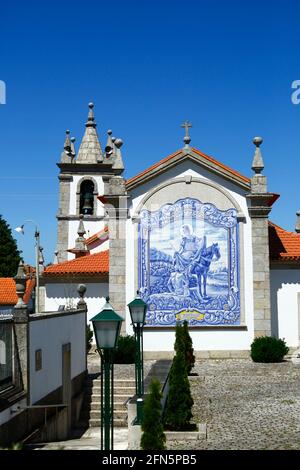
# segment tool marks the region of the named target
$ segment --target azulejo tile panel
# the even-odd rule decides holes
[[[237,211],[234,207],[223,212],[214,205],[194,198],[178,199],[175,203],[162,205],[159,210],[142,210],[139,226],[138,252],[139,274],[139,287],[142,298],[147,302],[148,308],[145,326],[175,326],[177,321],[187,320],[191,327],[206,325],[240,325],[239,238]]]

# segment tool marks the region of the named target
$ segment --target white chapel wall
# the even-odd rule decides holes
[[[85,336],[85,313],[75,314],[44,319],[29,322],[30,346],[30,390],[31,404],[35,403],[58,388],[62,385],[62,346],[69,343],[71,344],[71,380],[86,370],[86,363]],[[41,370],[35,371],[35,351],[40,349],[42,350],[42,366]]]
[[[57,311],[60,304],[61,305],[66,305],[73,306],[75,309],[79,298],[77,288],[79,281],[72,283],[47,283],[46,286],[45,311]],[[105,298],[108,294],[108,282],[93,282],[89,283],[85,282],[87,289],[84,299],[87,304],[88,311],[87,314],[87,319],[88,323],[91,318],[98,313],[99,313],[105,302]]]
[[[213,174],[193,163],[187,161],[132,191],[132,204],[130,210],[131,217],[135,214],[138,206],[149,191],[168,180],[189,175],[214,183],[223,187],[238,204],[246,218],[246,223],[243,224],[243,239],[242,256],[244,264],[244,286],[244,307],[246,330],[215,330],[211,328],[200,330],[190,330],[195,350],[242,350],[249,349],[254,336],[253,309],[253,281],[252,248],[251,220],[248,213],[247,202],[244,195],[245,191],[219,176]],[[137,262],[135,258],[135,243],[136,225],[130,218],[127,222],[127,237],[126,241],[127,259],[126,284],[127,288],[126,297],[128,304],[134,297],[137,284],[137,270],[132,268],[133,264]],[[172,330],[164,331],[158,329],[153,331],[146,330],[144,336],[144,351],[172,351],[174,346],[174,334]],[[130,316],[127,309],[126,321],[127,332],[132,334],[130,323]],[[172,191],[176,192],[176,185],[173,185]]]
[[[288,346],[293,347],[298,347],[300,343],[299,304],[300,282],[300,270],[296,269],[271,269],[270,273],[271,293],[272,330],[272,334],[280,338],[284,338]]]

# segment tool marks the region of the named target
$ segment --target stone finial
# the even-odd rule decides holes
[[[70,162],[71,152],[71,147],[70,130],[66,130],[66,135],[64,145],[64,149],[61,155],[61,163],[68,163]]]
[[[264,164],[262,156],[260,149],[260,145],[261,145],[263,141],[262,137],[254,137],[253,142],[256,147],[255,152],[253,159],[252,166],[252,170],[257,174],[261,174],[261,173],[264,168]]]
[[[79,237],[83,237],[86,233],[83,221],[83,216],[81,213],[79,217],[80,220],[77,232],[79,236]]]
[[[113,143],[116,149],[115,154],[115,159],[114,163],[112,167],[113,170],[119,170],[123,171],[124,169],[124,164],[122,158],[121,150],[120,150],[123,144],[123,140],[119,138],[116,138]]]
[[[298,233],[300,233],[300,211],[299,209],[296,213],[297,218],[296,221],[295,231]]]
[[[192,125],[189,121],[185,121],[181,126],[183,128],[185,128],[185,135],[183,139],[184,143],[186,148],[188,148],[191,141],[191,138],[189,134],[189,128],[193,127],[192,126]]]
[[[107,132],[108,138],[107,136],[107,141],[105,149],[106,157],[109,158],[113,153],[114,147],[114,143],[113,143],[111,135],[112,135],[112,130],[108,130]]]
[[[64,145],[64,149],[67,153],[70,152],[71,148],[70,131],[71,130],[66,130],[66,136]]]
[[[71,139],[71,143],[70,152],[71,158],[72,164],[74,160],[76,155],[75,145],[75,141],[76,141],[75,137],[72,137]]]
[[[39,249],[39,273],[42,274],[44,270],[45,266],[44,268],[44,260],[43,249],[44,251],[43,247],[40,246]]]
[[[85,295],[87,289],[85,284],[78,284],[77,289],[77,291],[79,295],[80,299],[78,303],[77,302],[77,307],[83,309],[83,308],[87,308],[87,305],[84,299],[84,295]]]
[[[14,278],[16,285],[16,291],[18,298],[17,305],[16,303],[15,308],[24,308],[27,306],[26,305],[23,300],[23,297],[25,293],[26,289],[26,283],[27,277],[24,270],[24,265],[22,261],[20,261],[17,272],[16,276]]]
[[[76,160],[76,163],[92,164],[101,163],[103,162],[103,156],[101,147],[97,133],[96,126],[93,109],[95,104],[89,102],[89,108],[88,119],[86,123],[86,127],[84,136],[80,145]]]
[[[77,229],[78,236],[76,240],[75,241],[75,248],[70,252],[75,253],[76,258],[84,255],[88,253],[87,247],[85,243],[85,239],[84,236],[86,232],[85,229],[83,221],[83,217],[82,213],[79,217],[80,221],[79,222],[78,231]]]
[[[57,249],[54,253],[55,257],[54,255],[54,262],[52,263],[57,264],[59,263],[58,256],[59,252]]]
[[[88,104],[89,108],[88,119],[86,123],[86,127],[94,127],[94,129],[97,125],[95,121],[94,113],[93,109],[94,107],[94,103],[91,102]]]

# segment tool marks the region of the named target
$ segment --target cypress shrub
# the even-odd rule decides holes
[[[161,415],[162,415],[161,398],[162,398],[160,382],[156,379],[152,379],[150,386],[149,393],[146,398],[144,403],[143,412],[142,430],[143,432],[141,439],[141,448],[144,450],[165,450],[165,446],[166,438],[164,433]]]
[[[183,430],[189,427],[192,416],[191,410],[193,405],[193,400],[191,394],[184,353],[180,350],[178,350],[173,360],[170,372],[169,381],[169,390],[164,420],[166,428],[174,430]]]
[[[286,345],[284,340],[273,337],[265,336],[255,338],[251,345],[251,357],[254,362],[270,363],[274,363],[281,362],[286,354],[288,353],[289,349]]]
[[[179,322],[176,323],[175,332],[175,338],[174,349],[176,353],[179,351],[185,352],[185,347],[184,343],[183,330],[182,324]]]
[[[185,320],[183,324],[177,323],[175,331],[175,342],[174,346],[175,352],[182,351],[184,355],[187,370],[187,374],[190,374],[195,362],[195,359],[192,341],[188,329],[188,322]]]
[[[192,340],[188,330],[188,323],[189,322],[185,321],[183,322],[182,333],[185,349],[185,355],[187,370],[188,375],[190,374],[192,369],[194,366],[195,362],[195,358]]]

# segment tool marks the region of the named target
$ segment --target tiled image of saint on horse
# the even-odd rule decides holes
[[[239,282],[239,255],[237,212],[234,208],[223,211],[210,203],[203,203],[197,199],[188,198],[179,200],[173,204],[165,204],[157,211],[142,210],[139,229],[139,284],[141,295],[148,305],[147,326],[160,326],[175,325],[177,320],[188,320],[191,326],[225,324],[239,324],[240,319]]]

